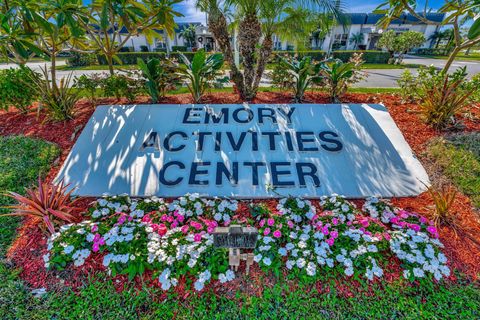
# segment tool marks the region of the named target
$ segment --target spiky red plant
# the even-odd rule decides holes
[[[68,186],[61,182],[58,185],[51,182],[46,182],[39,178],[37,188],[25,189],[27,195],[23,196],[14,192],[10,192],[4,195],[16,200],[19,204],[3,207],[8,209],[15,210],[13,212],[2,216],[31,216],[40,218],[44,223],[38,225],[44,232],[47,228],[50,233],[55,233],[55,227],[68,223],[74,222],[75,218],[71,212],[75,210],[74,206],[75,200],[71,201],[71,196],[73,189],[68,192]]]

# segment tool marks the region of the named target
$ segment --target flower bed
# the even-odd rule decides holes
[[[316,205],[309,201],[298,198],[286,198],[279,200],[275,211],[261,204],[253,205],[251,213],[241,217],[237,214],[238,202],[218,199],[206,200],[195,194],[190,194],[168,203],[160,198],[133,200],[125,196],[101,198],[88,211],[89,220],[63,226],[60,231],[52,235],[47,241],[47,251],[43,257],[46,268],[60,270],[73,266],[80,269],[87,260],[101,258],[103,267],[110,275],[125,274],[132,279],[150,270],[152,280],[165,291],[177,286],[180,280],[189,288],[201,291],[207,283],[216,280],[223,284],[235,278],[235,273],[229,269],[226,249],[218,249],[213,246],[213,232],[217,226],[227,226],[232,223],[241,223],[259,228],[259,237],[254,252],[255,260],[266,274],[282,275],[285,270],[288,278],[313,281],[330,276],[372,280],[382,278],[392,259],[399,259],[404,277],[411,281],[422,278],[440,280],[451,275],[446,256],[441,252],[442,244],[438,239],[438,231],[425,217],[396,208],[375,198],[368,199],[361,210],[340,196],[325,197]]]

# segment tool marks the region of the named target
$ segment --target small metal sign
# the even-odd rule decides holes
[[[237,225],[233,225],[229,227],[217,227],[213,233],[214,239],[214,246],[218,248],[246,249],[253,249],[255,248],[258,236],[258,230],[253,227],[244,227]]]
[[[234,271],[238,271],[238,269],[242,260],[246,262],[246,274],[248,275],[251,266],[254,260],[254,254],[251,252],[242,254],[241,249],[254,249],[258,238],[258,230],[253,227],[243,227],[239,225],[232,225],[229,227],[217,227],[213,233],[214,239],[214,246],[217,248],[229,248],[229,265]]]

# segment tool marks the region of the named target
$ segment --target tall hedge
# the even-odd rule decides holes
[[[384,64],[388,63],[390,56],[389,52],[370,50],[366,50],[362,51],[358,50],[344,50],[340,51],[333,51],[333,58],[342,60],[342,61],[346,62],[356,53],[363,53],[362,59],[367,63]]]
[[[138,57],[146,62],[146,61],[152,58],[164,58],[167,54],[164,52],[123,52],[117,54],[118,59],[125,65],[133,65],[137,64]],[[97,55],[98,65],[107,65],[107,61],[104,55]],[[193,58],[194,52],[182,52],[187,58],[191,60]],[[170,57],[178,60],[178,52],[171,52]],[[119,64],[115,58],[114,63],[115,65]]]

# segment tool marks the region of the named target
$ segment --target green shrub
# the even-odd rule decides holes
[[[97,62],[96,55],[94,54],[87,54],[83,53],[73,52],[66,60],[66,64],[73,67],[86,66],[95,65]]]
[[[40,76],[27,67],[21,67],[19,68],[13,68],[2,70],[0,72],[0,109],[7,110],[11,107],[16,107],[19,111],[23,113],[27,112],[29,107],[37,97],[37,92],[31,89],[28,84],[30,83],[32,78],[37,78]]]
[[[298,57],[296,58],[301,59],[306,56],[307,56],[311,57],[313,61],[320,61],[325,59],[326,57],[326,52],[321,50],[309,50],[307,51],[274,51],[272,54],[272,62],[278,62],[280,61],[279,57]]]
[[[172,52],[176,52],[177,51],[182,52],[186,52],[187,50],[187,46],[172,46]]]
[[[388,63],[390,55],[388,52],[369,50],[362,51],[360,50],[345,50],[343,51],[334,51],[332,55],[333,59],[339,59],[344,62],[348,62],[355,54],[362,54],[362,58],[365,63],[373,63],[384,64]]]
[[[411,72],[407,69],[401,74],[401,75],[398,81],[397,82],[399,86],[400,90],[400,97],[401,95],[403,101],[408,102],[414,101],[418,93],[418,91],[416,79]]]
[[[360,70],[363,63],[362,54],[354,54],[347,63],[344,62],[338,59],[334,59],[325,63],[321,64],[320,72],[319,72],[322,79],[322,83],[326,88],[332,102],[336,104],[340,102],[339,98],[345,93],[350,85],[359,81],[364,78],[364,73]]]
[[[224,61],[223,53],[216,53],[207,55],[203,49],[196,51],[191,62],[184,54],[180,53],[180,57],[185,66],[180,66],[179,71],[187,82],[187,85],[195,103],[199,103],[205,90],[212,85],[212,83],[216,81],[218,75],[218,71],[222,68]]]
[[[287,69],[292,76],[293,80],[291,88],[293,89],[294,95],[294,102],[299,103],[303,101],[304,92],[312,82],[320,78],[318,75],[321,65],[321,63],[312,63],[312,60],[310,56],[305,56],[301,60],[293,59],[289,59],[281,58],[281,62]]]
[[[449,55],[451,50],[447,48],[420,48],[415,51],[417,55],[439,55],[444,56]]]
[[[137,64],[138,59],[142,59],[145,62],[151,59],[155,58],[159,59],[163,59],[167,56],[165,52],[119,52],[114,58],[114,65],[133,65]],[[169,57],[176,60],[180,60],[179,54],[183,54],[186,57],[191,61],[193,58],[195,52],[172,52]],[[107,60],[104,55],[97,55],[98,65],[108,65]]]
[[[102,82],[102,78],[99,74],[95,74],[87,75],[84,74],[79,77],[75,77],[74,80],[74,87],[78,89],[84,90],[87,92],[87,96],[91,101],[95,101],[96,91],[96,89],[100,87]]]
[[[58,121],[62,121],[69,120],[74,118],[74,107],[79,98],[78,92],[75,91],[73,87],[70,86],[72,76],[72,72],[66,77],[60,79],[60,84],[51,83],[47,69],[43,67],[42,71],[44,79],[36,77],[33,78],[30,86],[31,90],[36,90],[40,96],[39,110],[46,109],[47,115],[51,120]]]
[[[478,83],[478,79],[468,80],[467,77],[466,67],[458,68],[454,73],[446,74],[432,66],[426,68],[420,68],[418,75],[415,80],[417,87],[417,93],[415,97],[421,108],[421,113],[426,123],[437,129],[443,129],[451,124],[455,124],[455,116],[463,110],[470,103],[471,103],[475,93],[479,91]]]
[[[139,58],[138,61],[138,65],[143,77],[146,79],[145,84],[145,88],[151,97],[153,102],[157,102],[161,98],[165,96],[167,90],[174,90],[181,80],[176,72],[178,65],[168,60],[161,60],[154,57],[146,62]]]
[[[113,96],[119,99],[124,96],[129,101],[133,101],[137,95],[142,92],[143,85],[143,81],[124,75],[113,75],[102,79],[101,84],[100,84],[104,94],[104,96],[109,97]]]
[[[271,74],[271,80],[274,87],[279,89],[286,90],[292,87],[294,81],[293,76],[290,72],[288,68],[285,64],[281,63],[275,63]]]

